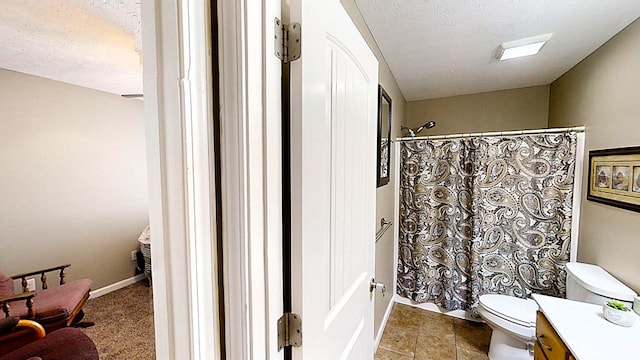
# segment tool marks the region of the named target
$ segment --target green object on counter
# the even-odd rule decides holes
[[[608,306],[618,310],[625,311],[630,311],[630,309],[623,303],[619,301],[613,300],[612,300],[608,302],[607,303]]]

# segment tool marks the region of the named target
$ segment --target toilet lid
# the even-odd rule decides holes
[[[506,320],[526,327],[535,327],[536,319],[536,311],[539,309],[537,303],[531,299],[524,299],[511,296],[494,294],[481,295],[479,301],[480,305],[493,314]]]

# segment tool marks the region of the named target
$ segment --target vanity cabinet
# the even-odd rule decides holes
[[[631,327],[625,327],[614,324],[605,319],[602,314],[602,305],[593,304],[537,294],[533,294],[533,299],[538,303],[540,311],[537,315],[536,332],[537,339],[534,348],[535,359],[551,360],[556,359],[586,360],[599,359],[614,360],[640,359],[640,354],[638,350],[638,339],[640,339],[640,316],[636,315],[637,319]]]
[[[534,347],[534,360],[575,360],[570,351],[558,335],[542,312],[538,311],[537,313],[536,326],[536,341]]]

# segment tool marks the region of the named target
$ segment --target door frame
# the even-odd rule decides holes
[[[283,351],[278,351],[277,322],[283,312],[282,291],[282,191],[281,64],[274,54],[274,32],[273,19],[280,16],[280,0],[242,0],[234,1],[218,0],[221,100],[223,208],[223,250],[224,271],[227,359],[283,359]]]
[[[217,279],[218,275],[216,249],[215,168],[210,156],[213,143],[211,65],[211,60],[209,26],[209,6],[204,2],[178,1],[174,3],[166,2],[141,2],[144,55],[144,107],[146,131],[149,196],[149,216],[152,238],[153,281],[156,359],[220,358],[219,324]]]
[[[216,90],[212,88],[210,14],[209,3],[193,0],[142,2],[144,61],[144,101],[147,143],[150,219],[152,238],[153,279],[156,349],[156,359],[219,359],[223,350],[229,359],[281,359],[283,354],[277,350],[277,319],[282,312],[281,197],[281,146],[279,98],[268,94],[279,93],[279,74],[274,74],[272,24],[268,21],[279,13],[280,1],[270,0],[217,1],[220,87],[220,139],[216,139],[212,128],[213,110],[211,100]],[[221,173],[216,175],[213,150],[215,141],[220,141]],[[221,199],[216,199],[215,182],[222,186]],[[216,213],[216,200],[221,202],[221,214]],[[217,226],[222,226],[222,239],[217,238]],[[218,214],[223,224],[215,224]]]

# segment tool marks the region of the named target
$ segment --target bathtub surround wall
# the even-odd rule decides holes
[[[630,25],[577,65],[551,84],[549,120],[550,127],[560,127],[580,125],[586,125],[586,151],[600,149],[640,146],[640,19]],[[580,236],[580,245],[578,251],[578,261],[596,264],[604,268],[614,276],[636,291],[640,293],[640,263],[638,259],[640,252],[640,213],[630,211],[586,200],[588,175],[585,171],[583,178]],[[589,158],[585,155],[585,169]]]
[[[404,125],[410,128],[418,126],[430,120],[434,120],[438,125],[434,128],[423,132],[420,136],[463,133],[516,130],[546,128],[548,124],[549,85],[531,87],[442,98],[407,102],[406,109],[406,120]]]
[[[141,101],[37,77],[0,69],[0,199],[0,263],[5,272],[13,274],[71,262],[67,279],[86,277],[93,278],[93,290],[130,278],[134,275],[135,263],[130,260],[130,253],[137,247],[137,237],[148,222],[146,165],[144,120]]]
[[[441,140],[415,140],[401,142],[399,267],[397,293],[418,302],[433,302],[447,310],[476,310],[480,294],[494,293],[528,298],[532,292],[564,297],[566,276],[564,267],[570,256],[574,169],[576,158],[577,133],[567,133],[464,138]]]

